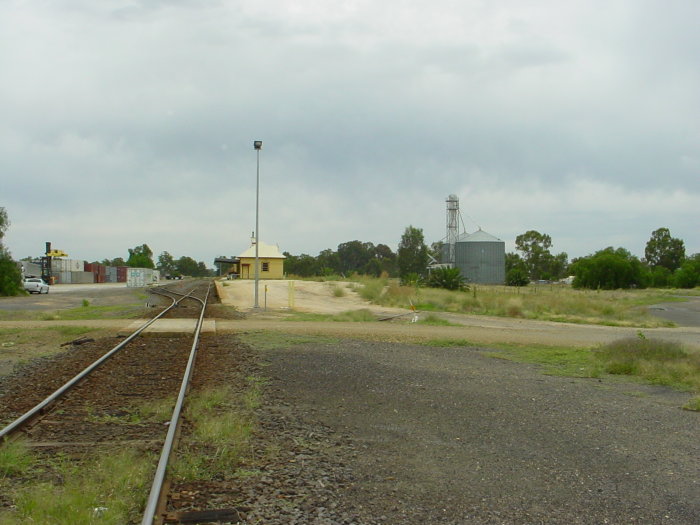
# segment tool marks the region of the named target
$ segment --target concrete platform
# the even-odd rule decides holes
[[[142,335],[154,334],[152,335],[170,335],[193,334],[196,327],[197,320],[193,319],[159,319],[143,331]],[[216,333],[216,324],[214,319],[205,319],[203,322],[201,333]],[[125,328],[119,331],[119,335],[128,335],[132,333],[145,323],[140,320],[133,322]]]

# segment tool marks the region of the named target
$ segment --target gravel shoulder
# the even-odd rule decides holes
[[[700,467],[697,437],[700,427],[699,414],[676,409],[687,396],[664,389],[589,380],[545,376],[535,367],[488,358],[475,348],[440,348],[376,342],[345,341],[339,344],[309,344],[267,351],[264,355],[274,391],[293,405],[300,419],[323,424],[351,443],[343,460],[356,475],[356,482],[345,489],[342,504],[364,516],[359,522],[377,523],[697,523],[700,513]]]

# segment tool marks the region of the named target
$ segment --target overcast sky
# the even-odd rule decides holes
[[[468,232],[481,228],[506,242],[506,251],[513,251],[515,236],[533,229],[552,236],[552,252],[578,257],[612,245],[641,256],[652,231],[663,226],[685,241],[687,254],[700,252],[700,6],[698,0],[560,1],[425,0],[403,1],[249,1],[1,0],[0,7],[0,200],[12,222],[4,242],[15,258],[42,254],[45,240],[81,260],[128,257],[128,248],[145,243],[157,254],[187,255],[212,266],[215,255],[237,255],[247,249],[255,223],[256,138],[264,141],[260,157],[260,238],[294,254],[312,254],[354,239],[397,247],[406,225],[422,227],[427,244],[445,237],[445,198],[456,193]]]

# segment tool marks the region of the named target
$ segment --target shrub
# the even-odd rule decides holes
[[[18,266],[12,259],[9,253],[1,244],[0,246],[0,296],[13,296],[25,293],[21,281],[21,272]]]
[[[408,273],[401,278],[401,285],[406,286],[419,286],[423,281],[422,277],[416,273]]]
[[[505,313],[509,317],[523,317],[523,306],[521,298],[511,298],[507,301]]]
[[[506,285],[520,287],[525,286],[529,284],[529,279],[526,271],[521,268],[516,267],[509,270],[506,276]]]
[[[450,268],[445,267],[441,268],[437,268],[431,271],[427,284],[429,287],[446,289],[447,290],[464,290],[468,289],[464,279],[459,268]]]

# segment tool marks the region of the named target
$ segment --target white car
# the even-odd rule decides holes
[[[42,279],[38,278],[28,278],[24,280],[24,289],[30,293],[37,293],[41,294],[44,293],[49,294],[49,286]]]

